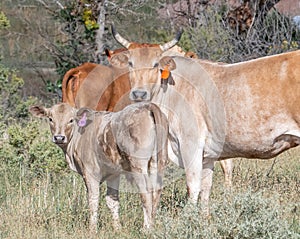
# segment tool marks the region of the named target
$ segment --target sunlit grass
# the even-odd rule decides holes
[[[185,179],[182,178],[168,185],[164,189],[156,222],[155,228],[151,233],[146,233],[142,230],[143,216],[138,194],[120,192],[121,208],[120,212],[123,228],[119,231],[115,231],[112,226],[110,214],[106,206],[104,198],[105,192],[105,185],[101,185],[101,194],[98,229],[97,235],[89,234],[88,227],[88,212],[85,188],[83,181],[80,176],[70,172],[62,175],[52,175],[48,173],[46,177],[34,178],[19,174],[22,169],[11,171],[7,168],[1,168],[0,185],[0,238],[131,238],[284,238],[300,238],[300,214],[299,210],[300,170],[299,149],[293,149],[270,161],[239,159],[235,160],[233,188],[230,193],[223,189],[223,174],[218,164],[215,169],[214,182],[211,197],[211,219],[202,218],[197,209],[186,207],[186,196]],[[269,237],[265,234],[268,229]]]

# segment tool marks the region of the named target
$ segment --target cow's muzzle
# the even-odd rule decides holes
[[[146,101],[150,100],[150,95],[148,91],[146,90],[138,89],[134,89],[136,90],[131,90],[130,94],[129,96],[130,100],[137,101]]]
[[[135,89],[130,92],[130,100],[138,102],[136,101],[149,101],[150,99],[150,95],[148,91],[146,90],[139,89]]]
[[[62,135],[54,135],[53,138],[53,142],[56,144],[65,144],[66,142],[66,136]]]

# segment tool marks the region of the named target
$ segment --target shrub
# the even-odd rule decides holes
[[[35,98],[31,97],[25,100],[21,95],[21,91],[24,84],[23,79],[17,76],[16,71],[0,65],[0,87],[1,91],[0,98],[1,105],[0,106],[0,116],[3,121],[7,123],[13,119],[24,119],[28,117],[28,107],[32,104],[37,101]]]
[[[21,169],[21,174],[26,174],[28,178],[35,177],[45,176],[47,172],[54,173],[61,173],[65,171],[67,167],[66,166],[63,154],[61,150],[51,142],[49,130],[45,129],[45,127],[40,127],[38,121],[32,121],[23,127],[21,123],[16,123],[8,127],[4,138],[0,141],[1,151],[0,150],[1,167],[7,167],[14,171],[18,171]]]
[[[299,39],[300,33],[299,29],[291,19],[274,11],[270,11],[264,20],[259,20],[255,17],[254,22],[246,32],[239,33],[229,27],[225,20],[226,10],[216,6],[211,6],[200,13],[199,23],[197,27],[189,29],[189,34],[191,38],[191,43],[194,50],[199,56],[200,58],[230,63],[239,62],[256,58],[268,55],[271,55],[293,50],[299,49]]]
[[[0,29],[10,28],[8,27],[10,27],[10,23],[9,21],[3,12],[0,12]]]
[[[292,230],[287,222],[281,218],[284,209],[276,202],[276,198],[269,199],[262,196],[262,193],[255,193],[250,191],[231,195],[225,195],[222,200],[212,202],[211,219],[204,218],[198,215],[198,210],[190,206],[186,206],[179,215],[179,217],[174,218],[161,215],[158,218],[160,230],[156,230],[155,235],[159,238],[232,238],[256,239],[270,238],[274,239],[278,238],[297,238],[298,234]]]

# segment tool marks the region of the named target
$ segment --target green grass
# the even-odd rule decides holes
[[[14,170],[4,166],[0,167],[0,238],[31,238],[162,238],[279,238],[300,238],[300,214],[299,210],[300,170],[299,149],[293,149],[270,161],[235,159],[233,189],[230,193],[223,189],[223,174],[218,164],[215,171],[214,182],[211,197],[211,215],[209,219],[200,217],[199,210],[192,207],[186,206],[186,190],[184,177],[168,185],[164,189],[154,231],[146,233],[142,230],[143,216],[138,194],[121,193],[120,197],[121,207],[120,211],[123,228],[119,231],[113,230],[109,211],[106,206],[104,198],[105,192],[105,185],[101,185],[101,198],[100,202],[98,231],[97,235],[90,235],[88,229],[88,213],[85,188],[81,177],[71,172],[56,174],[47,173],[41,177],[37,178],[23,172],[21,167]]]

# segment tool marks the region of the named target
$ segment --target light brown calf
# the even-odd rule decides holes
[[[88,201],[90,212],[90,229],[95,230],[97,225],[98,215],[99,193],[99,184],[106,180],[107,184],[107,194],[106,198],[107,204],[111,211],[114,222],[116,228],[120,227],[119,214],[119,200],[118,195],[120,175],[124,174],[127,178],[136,183],[139,192],[141,197],[144,215],[144,228],[151,228],[159,201],[162,188],[162,183],[163,171],[168,158],[167,147],[168,124],[166,119],[157,106],[153,104],[141,103],[130,105],[118,112],[96,112],[86,108],[76,109],[65,103],[61,103],[48,108],[37,106],[31,106],[30,111],[34,116],[39,117],[48,118],[49,123],[54,143],[58,145],[64,152],[69,167],[74,171],[82,175],[88,192]]]

